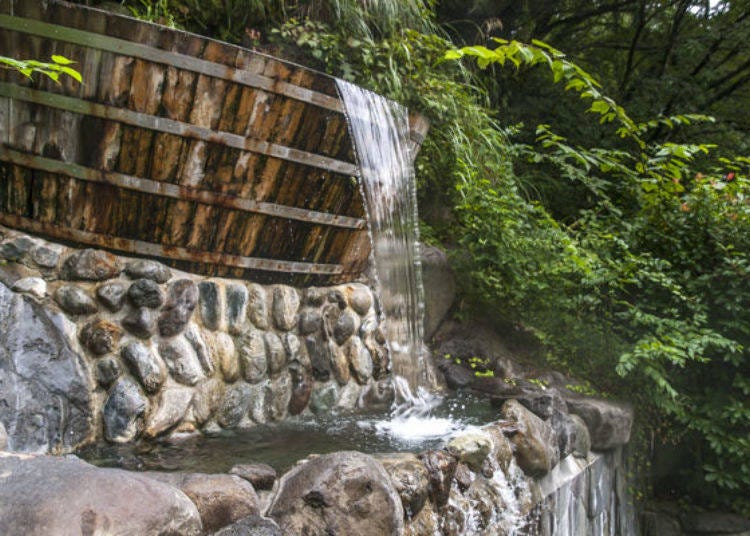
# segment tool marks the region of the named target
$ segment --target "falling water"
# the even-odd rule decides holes
[[[361,173],[360,182],[369,220],[375,270],[374,276],[381,300],[387,337],[393,364],[393,375],[406,378],[412,391],[430,385],[433,381],[423,340],[424,291],[422,287],[416,192],[412,163],[413,159],[409,149],[409,127],[407,110],[402,106],[381,96],[344,81],[337,80],[338,89],[344,103]]]

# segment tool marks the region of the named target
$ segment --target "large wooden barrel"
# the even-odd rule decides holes
[[[72,59],[83,76],[83,85],[64,77],[59,85],[41,76],[31,80],[11,71],[0,72],[0,224],[63,241],[100,247],[139,256],[156,257],[173,266],[202,274],[302,285],[340,282],[355,279],[366,266],[370,249],[365,212],[357,179],[358,171],[342,105],[331,77],[266,55],[188,33],[98,10],[54,0],[0,0],[0,53],[21,59],[45,59],[56,53]]]

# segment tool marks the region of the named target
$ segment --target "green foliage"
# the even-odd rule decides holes
[[[80,72],[69,66],[76,62],[59,55],[52,55],[49,63],[36,60],[20,60],[4,56],[0,56],[0,66],[9,69],[14,70],[27,77],[31,78],[34,73],[39,73],[48,77],[57,83],[62,75],[69,76],[78,82],[82,84],[82,78]]]
[[[499,48],[468,47],[447,52],[448,60],[473,55],[484,66],[508,61],[518,68],[540,64],[548,66],[555,80],[591,102],[588,111],[605,123],[617,122],[617,136],[632,142],[624,149],[575,146],[543,124],[537,128],[537,145],[517,148],[518,154],[534,165],[542,165],[562,179],[583,185],[594,201],[591,208],[582,208],[576,220],[565,226],[545,218],[546,211],[539,205],[535,228],[510,218],[518,209],[479,172],[473,182],[458,187],[464,201],[456,207],[464,228],[461,243],[471,254],[472,276],[486,298],[515,306],[516,314],[541,334],[559,360],[577,372],[586,372],[609,390],[635,396],[644,412],[661,414],[675,424],[665,432],[674,436],[677,428],[691,432],[679,434],[686,443],[692,442],[705,476],[704,484],[691,490],[695,497],[747,511],[750,506],[742,497],[750,496],[748,381],[750,370],[746,348],[750,346],[748,268],[750,264],[750,191],[746,158],[710,160],[711,144],[648,143],[641,135],[649,129],[711,120],[698,115],[675,116],[636,124],[620,106],[597,90],[598,83],[555,50],[542,46],[500,41]],[[703,172],[698,172],[697,158],[702,158]]]
[[[177,16],[171,9],[169,0],[139,0],[136,4],[127,6],[133,16],[150,22],[154,22],[174,28],[178,26],[176,20]]]
[[[637,403],[643,432],[658,441],[677,442],[692,458],[678,484],[683,494],[703,504],[750,512],[749,418],[750,370],[750,212],[749,159],[732,155],[748,147],[750,65],[741,54],[750,28],[750,7],[731,1],[711,13],[679,0],[598,4],[583,1],[511,0],[457,2],[451,0],[127,0],[140,16],[257,47],[270,42],[276,52],[363,85],[427,115],[432,127],[416,163],[420,205],[430,239],[450,244],[464,304],[481,304],[521,324],[543,343],[549,362],[587,380],[574,389],[587,394],[624,397]],[[492,46],[455,47],[449,36],[476,42],[477,31],[514,37],[492,41]],[[477,375],[491,374],[482,363],[470,362]],[[434,10],[452,25],[439,26]],[[472,65],[454,60],[473,57]],[[577,52],[573,59],[559,49]],[[698,112],[679,115],[680,108]]]

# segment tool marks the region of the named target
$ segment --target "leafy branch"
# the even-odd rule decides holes
[[[67,75],[82,84],[82,78],[81,73],[69,66],[75,63],[75,62],[63,56],[57,55],[51,55],[51,62],[43,62],[36,60],[20,60],[4,56],[0,56],[0,67],[8,69],[14,70],[31,79],[33,73],[40,73],[48,77],[59,84],[61,75]]]

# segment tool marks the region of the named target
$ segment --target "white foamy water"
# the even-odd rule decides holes
[[[363,420],[358,423],[361,427],[374,430],[377,434],[405,444],[418,444],[428,441],[441,440],[446,441],[459,433],[472,429],[476,429],[476,425],[470,424],[466,415],[454,415],[452,410],[446,415],[437,416],[432,413],[443,405],[444,400],[441,396],[431,393],[422,387],[418,387],[415,395],[411,390],[407,381],[402,377],[397,376],[392,379],[396,395],[396,402],[388,419],[374,420]],[[457,409],[466,409],[465,406]]]
[[[379,95],[342,80],[337,80],[337,88],[344,104],[360,172],[359,181],[368,216],[368,227],[371,239],[375,281],[379,294],[388,345],[391,353],[394,374],[406,378],[413,390],[420,385],[430,385],[433,379],[423,340],[424,292],[422,284],[416,189],[409,144],[409,122],[406,108]]]

